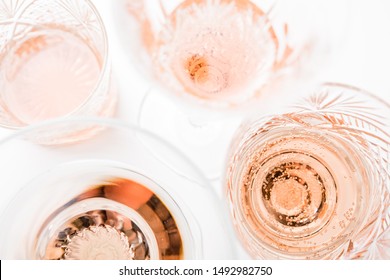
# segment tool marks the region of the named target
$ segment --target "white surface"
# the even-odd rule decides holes
[[[348,32],[343,44],[334,55],[334,61],[321,77],[321,81],[340,82],[356,86],[367,90],[390,102],[390,16],[390,1],[374,0],[360,0],[356,1],[346,1],[351,7],[350,17],[348,21]],[[117,117],[125,121],[135,123],[136,118],[142,97],[150,86],[137,72],[128,61],[125,49],[121,46],[120,33],[116,29],[115,16],[111,10],[112,1],[102,0],[93,0],[101,14],[106,26],[109,39],[109,46],[112,59],[114,76],[119,88],[120,99]],[[0,127],[0,138],[8,135],[13,132]],[[219,193],[223,185],[217,181],[213,183]],[[237,257],[246,258],[245,253],[239,252]],[[19,157],[16,150],[14,155]],[[329,24],[333,24],[330,19]]]

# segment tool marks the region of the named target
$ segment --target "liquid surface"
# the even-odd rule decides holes
[[[179,90],[183,90],[202,99],[221,99],[244,100],[267,81],[274,63],[277,44],[274,33],[265,13],[249,1],[221,1],[185,1],[175,9],[167,20],[155,43],[154,60],[160,70],[159,76],[167,83]]]
[[[262,199],[268,210],[281,223],[290,226],[303,226],[315,220],[326,202],[325,187],[322,179],[318,173],[310,166],[295,162],[288,162],[275,167],[267,174],[262,186]]]
[[[236,156],[231,168],[233,179],[229,183],[229,189],[236,226],[245,246],[254,257],[269,258],[335,258],[354,247],[348,241],[361,222],[363,204],[367,206],[369,198],[365,195],[364,171],[359,171],[359,161],[351,159],[353,151],[341,141],[303,130],[288,131],[288,127],[269,134],[270,138],[262,139],[256,134],[243,143],[240,156]]]
[[[9,112],[23,123],[29,124],[53,118],[64,116],[71,113],[83,104],[93,92],[98,83],[102,65],[100,59],[89,45],[80,38],[68,32],[56,29],[31,34],[15,45],[3,60],[1,66],[5,71],[4,76],[5,86],[4,99]]]
[[[57,260],[63,259],[68,260],[90,260],[94,259],[119,260],[183,259],[183,250],[180,232],[174,219],[170,212],[163,203],[154,193],[144,186],[126,179],[117,179],[104,185],[91,187],[90,189],[59,209],[48,218],[42,228],[38,239],[37,252],[45,252],[37,258]]]

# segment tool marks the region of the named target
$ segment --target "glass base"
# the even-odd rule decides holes
[[[0,197],[0,228],[8,229],[0,232],[0,259],[7,259],[221,259],[233,257],[230,225],[222,214],[227,213],[218,202],[219,200],[202,174],[185,156],[168,143],[150,133],[114,120],[72,120],[68,119],[38,125],[21,131],[0,142],[0,168],[4,172],[0,179],[0,185],[7,186]],[[87,141],[80,141],[71,145],[45,146],[26,141],[39,134],[45,136],[45,131],[60,131],[71,126],[76,127],[99,127],[101,131]],[[171,166],[164,165],[161,160],[155,157],[141,140],[153,145]],[[181,170],[180,177],[171,167]]]
[[[220,178],[223,172],[226,157],[226,153],[233,135],[242,121],[242,117],[231,114],[225,111],[214,111],[203,109],[195,108],[170,100],[165,96],[159,92],[149,91],[143,100],[137,122],[139,126],[160,136],[187,155],[203,172],[208,179],[213,180]],[[152,143],[146,139],[142,139],[143,143],[147,146],[156,157],[164,163],[171,166],[169,163],[169,158],[164,158],[162,153]],[[180,170],[176,169],[176,172],[180,174]]]

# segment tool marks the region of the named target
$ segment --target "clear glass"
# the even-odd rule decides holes
[[[113,114],[116,100],[111,81],[111,73],[108,52],[107,38],[102,21],[93,4],[88,0],[24,0],[20,1],[8,0],[0,0],[0,125],[11,128],[18,128],[38,122],[54,118],[69,116],[109,116]]]
[[[113,14],[118,24],[117,29],[125,51],[136,70],[142,73],[151,86],[151,90],[146,94],[137,120],[140,126],[156,133],[169,141],[188,154],[210,179],[218,178],[223,165],[222,161],[208,161],[210,151],[218,158],[224,158],[230,138],[245,115],[252,110],[265,109],[270,103],[292,98],[285,89],[295,87],[305,74],[318,72],[322,61],[331,42],[329,34],[339,34],[342,29],[339,24],[336,28],[326,23],[332,14],[332,23],[339,19],[339,11],[345,11],[342,3],[338,3],[336,11],[330,4],[293,1],[233,0],[176,0],[172,1],[150,0],[122,0],[113,2]],[[315,24],[308,25],[312,17],[316,17]],[[174,127],[168,127],[166,123],[173,123]],[[302,17],[301,8],[307,11]]]
[[[277,59],[278,40],[266,12],[249,1],[190,1],[128,1],[128,11],[139,21],[141,33],[148,35],[142,38],[143,48],[149,53],[151,62],[156,70],[155,73],[158,78],[176,93],[210,101],[225,102],[237,102],[241,99],[246,99],[248,94],[253,94],[254,90],[265,83]],[[253,90],[243,91],[243,89],[250,86]]]
[[[302,63],[307,66],[318,48],[329,48],[344,29],[341,25],[335,26],[328,23],[330,13],[334,22],[341,19],[345,22],[347,16],[343,1],[337,4],[338,9],[327,1],[316,3],[293,1],[236,0],[232,1],[220,0],[177,0],[171,1],[153,0],[149,1],[139,0],[122,0],[115,3],[115,13],[125,18],[119,23],[123,30],[121,34],[129,56],[138,67],[144,70],[149,77],[151,72],[163,86],[180,97],[206,105],[213,105],[217,107],[231,107],[247,101],[257,95],[264,95],[265,87],[277,78],[291,71],[286,70]],[[306,24],[313,16],[317,20],[311,25]],[[300,18],[295,17],[303,8],[308,12],[304,14],[300,13]],[[321,33],[321,37],[316,34]]]
[[[390,259],[389,229],[390,219],[390,105],[363,90],[339,84],[325,84],[317,90],[308,98],[294,107],[275,114],[246,122],[238,131],[231,146],[226,179],[228,199],[236,231],[242,244],[254,258],[265,259]]]
[[[132,260],[165,259],[228,259],[233,257],[226,212],[221,206],[221,202],[196,167],[170,145],[151,134],[135,127],[111,120],[68,119],[60,121],[53,121],[28,128],[0,141],[0,166],[3,174],[0,179],[1,192],[0,241],[0,259],[126,259]],[[36,144],[30,140],[41,134],[48,142],[53,130],[62,130],[75,126],[89,126],[101,129],[90,139],[71,144],[51,146]],[[171,167],[155,158],[139,139],[153,141],[170,160]],[[181,171],[181,177],[171,169],[172,165]]]

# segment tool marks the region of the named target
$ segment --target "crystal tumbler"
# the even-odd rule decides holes
[[[115,96],[111,81],[111,74],[106,33],[101,18],[92,3],[88,0],[0,0],[0,125],[11,128],[18,128],[38,122],[58,117],[75,116],[109,116],[113,114],[115,105]]]
[[[228,199],[236,231],[243,245],[254,258],[270,259],[390,259],[389,227],[390,221],[390,105],[375,96],[357,88],[336,84],[325,84],[314,92],[311,96],[297,105],[276,114],[246,122],[238,131],[231,146],[226,179]]]

